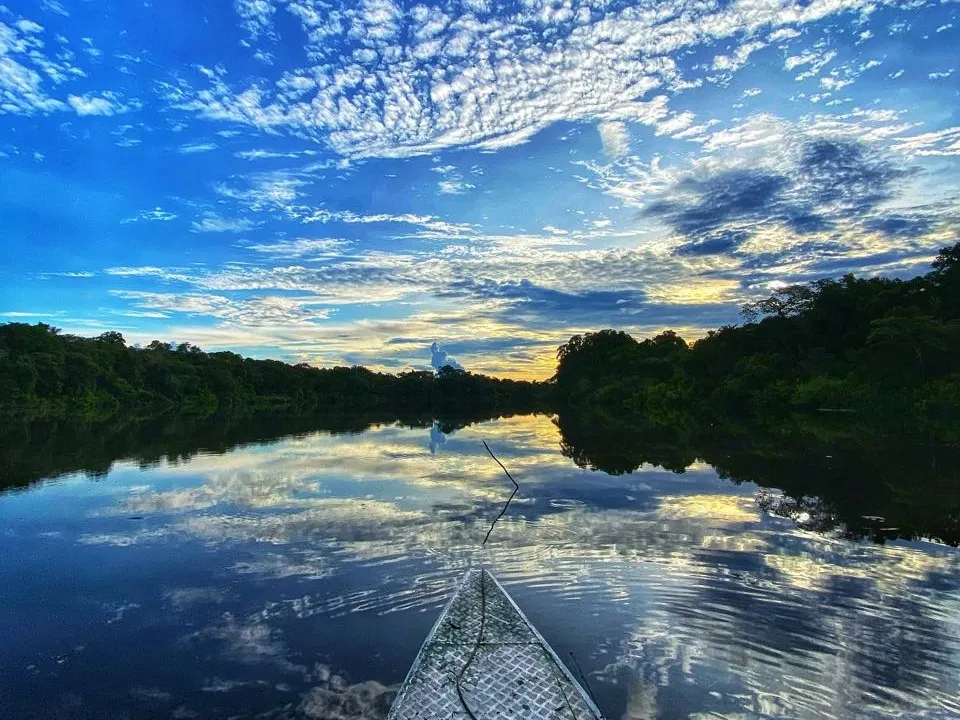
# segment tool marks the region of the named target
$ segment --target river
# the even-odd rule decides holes
[[[0,500],[0,718],[259,718],[381,718],[440,609],[465,569],[481,564],[492,570],[561,657],[580,668],[607,719],[944,718],[960,716],[960,552],[913,531],[902,538],[866,505],[856,509],[869,531],[853,533],[836,519],[837,504],[817,518],[818,499],[786,502],[776,485],[762,487],[701,460],[600,469],[573,449],[549,416],[523,416],[476,423],[457,429],[382,422],[350,432],[302,429],[235,443],[201,443],[188,453],[159,441],[149,454],[120,449],[93,471],[80,459],[59,457],[8,483]],[[513,487],[480,442],[485,439],[521,487],[483,549],[480,544]],[[21,449],[16,472],[41,454]],[[787,458],[801,476],[804,462]]]

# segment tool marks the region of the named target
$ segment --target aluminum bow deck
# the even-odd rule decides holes
[[[423,644],[389,713],[388,720],[448,720],[460,718],[471,720],[603,720],[599,711],[584,690],[494,577],[485,570],[469,570]]]

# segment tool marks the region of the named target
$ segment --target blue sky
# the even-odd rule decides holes
[[[131,343],[161,339],[315,364],[363,364],[390,371],[430,365],[432,342],[471,370],[520,377],[549,377],[556,346],[575,332],[614,326],[641,335],[673,327],[692,340],[708,328],[737,320],[737,306],[782,284],[848,272],[908,276],[924,271],[938,248],[957,241],[960,140],[960,3],[839,0],[742,0],[735,2],[443,2],[276,0],[121,2],[18,0],[0,8],[0,321],[45,321],[79,335],[119,329]]]

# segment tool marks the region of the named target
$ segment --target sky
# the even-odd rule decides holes
[[[960,201],[960,3],[943,1],[826,0],[463,2],[279,0],[172,0],[156,1],[20,0],[0,6],[0,322],[44,322],[86,336],[117,329],[132,344],[157,339],[323,366],[359,364],[396,372],[448,361],[472,371],[519,378],[547,378],[554,370],[556,347],[574,334],[613,326],[642,338],[671,327],[691,341],[717,325],[737,323],[739,306],[784,284],[847,274],[909,277],[926,271],[939,248],[956,242]]]

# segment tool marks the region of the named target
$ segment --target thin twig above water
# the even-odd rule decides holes
[[[509,497],[498,515],[493,521],[482,543],[482,547],[485,545],[498,521],[501,519],[507,510],[512,500],[520,489],[519,485],[499,459],[494,454],[488,445],[485,440],[480,440],[489,454],[503,470],[514,486],[514,490]]]

